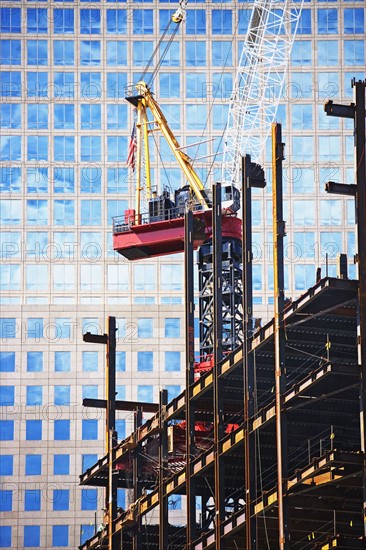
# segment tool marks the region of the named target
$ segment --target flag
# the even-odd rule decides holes
[[[133,171],[135,171],[135,157],[137,148],[136,133],[136,123],[134,123],[131,135],[128,149],[127,166],[132,168]]]

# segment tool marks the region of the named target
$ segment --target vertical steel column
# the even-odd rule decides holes
[[[113,473],[113,462],[114,454],[113,450],[116,444],[115,427],[115,403],[116,381],[116,371],[115,367],[116,355],[116,317],[109,316],[107,319],[107,337],[106,360],[106,396],[107,400],[106,419],[106,443],[108,458],[108,487],[106,493],[106,507],[108,511],[108,550],[116,550],[116,543],[113,538],[113,532],[114,524],[117,514],[117,480]]]
[[[250,426],[249,419],[254,415],[254,367],[253,354],[250,353],[248,339],[253,331],[253,303],[252,280],[252,238],[251,187],[251,155],[246,155],[242,160],[242,208],[243,236],[242,257],[243,289],[243,363],[244,405],[245,438],[244,442],[245,468],[245,481],[246,493],[245,497],[246,507],[246,549],[257,550],[256,518],[253,512],[253,505],[256,495],[256,471],[255,438],[254,434],[250,434]]]
[[[167,425],[165,420],[167,400],[167,390],[160,390],[159,399],[159,428],[160,432],[159,451],[159,550],[167,550],[169,530],[168,515],[168,500],[164,492],[164,481],[167,475],[167,461],[168,457],[167,446]]]
[[[360,410],[361,450],[364,458],[363,467],[363,510],[364,534],[366,537],[366,176],[365,143],[366,136],[365,125],[365,96],[366,82],[361,80],[357,82],[353,81],[352,84],[355,89],[355,102],[356,106],[355,115],[355,146],[357,186],[356,201],[357,230],[358,250],[358,277],[359,281],[358,296],[358,360],[360,368]]]
[[[274,123],[272,127],[272,153],[273,205],[274,269],[274,334],[275,356],[275,401],[276,423],[277,457],[277,485],[279,544],[280,550],[286,550],[290,548],[290,544],[288,524],[288,499],[285,493],[288,474],[287,439],[287,423],[286,414],[283,408],[283,397],[286,385],[285,340],[285,335],[283,311],[284,307],[284,263],[283,242],[285,234],[285,224],[283,217],[282,174],[283,149],[281,124]]]
[[[214,306],[213,310],[214,326],[214,341],[213,392],[214,432],[214,445],[215,459],[214,463],[215,479],[215,546],[216,550],[221,550],[225,547],[221,537],[221,525],[225,516],[225,490],[224,469],[223,460],[220,456],[220,441],[224,434],[223,398],[218,377],[218,363],[222,358],[222,329],[223,325],[222,320],[222,214],[221,183],[216,183],[213,187],[213,207],[212,211],[213,233],[213,288]]]
[[[133,450],[133,487],[134,503],[138,502],[141,496],[142,492],[141,479],[142,467],[142,463],[140,450],[141,444],[137,442],[136,446]],[[138,513],[136,519],[136,524],[134,528],[133,541],[133,550],[140,550],[142,546],[142,541],[141,532],[142,518]],[[134,414],[134,433],[136,438],[136,433],[138,429],[142,424],[142,408],[138,407]]]
[[[187,513],[186,546],[187,550],[190,550],[192,543],[196,536],[196,493],[195,480],[191,476],[192,472],[191,463],[195,455],[195,413],[194,406],[190,398],[190,388],[194,381],[194,282],[193,259],[194,246],[193,239],[193,215],[192,211],[188,210],[185,215],[185,247],[184,252],[185,256],[184,260],[185,278],[185,330],[186,352],[186,388],[185,392],[186,414],[186,499]]]

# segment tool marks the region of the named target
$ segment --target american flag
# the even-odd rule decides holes
[[[133,171],[135,171],[135,157],[137,148],[136,133],[136,123],[134,123],[131,135],[128,149],[127,166],[132,168]]]

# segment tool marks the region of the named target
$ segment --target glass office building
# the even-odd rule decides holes
[[[173,2],[122,2],[20,1],[0,1],[0,62],[1,66],[0,141],[1,306],[0,467],[0,548],[74,547],[94,533],[94,522],[100,523],[104,504],[102,492],[78,487],[78,475],[104,453],[104,412],[81,407],[83,397],[104,398],[104,347],[82,342],[83,331],[104,333],[106,316],[115,315],[118,321],[117,398],[157,402],[159,389],[167,387],[170,398],[179,393],[184,384],[183,303],[182,256],[128,263],[112,251],[111,220],[134,202],[134,178],[125,165],[133,121],[131,106],[124,101],[126,86],[138,81],[177,4]],[[324,185],[327,180],[354,183],[352,121],[325,117],[322,105],[327,98],[352,102],[351,78],[365,78],[364,2],[346,0],[337,2],[305,2],[284,91],[278,111],[286,145],[285,212],[288,233],[285,251],[287,296],[296,297],[315,281],[316,266],[335,275],[337,253],[346,252],[351,263],[355,248],[353,200],[325,194]],[[251,10],[249,2],[189,2],[187,18],[171,46],[151,87],[182,147],[204,141],[187,149],[202,179],[209,182],[220,177],[219,162],[212,163],[225,126],[234,78]],[[254,298],[257,317],[268,317],[271,311],[273,284],[271,257],[272,219],[270,176],[266,190],[253,193],[254,257]],[[185,183],[164,140],[154,133],[159,152],[152,156],[153,181],[174,189]],[[120,438],[131,428],[131,415],[119,413],[117,427]],[[179,521],[181,501],[170,502]],[[124,507],[126,496],[121,490],[118,503]],[[354,265],[349,265],[350,277],[355,275]]]

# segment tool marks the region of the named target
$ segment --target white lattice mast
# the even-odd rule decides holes
[[[275,118],[278,105],[282,92],[293,43],[295,38],[304,0],[296,3],[292,0],[256,0],[254,5],[239,64],[230,103],[227,126],[225,131],[222,172],[222,181],[228,184],[239,185],[239,158],[244,154],[250,154],[253,162],[258,162]]]

